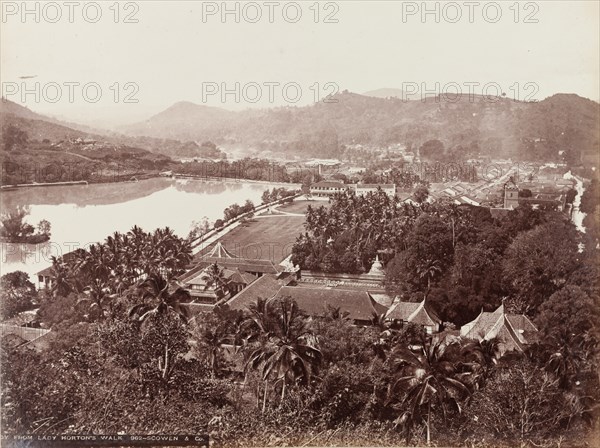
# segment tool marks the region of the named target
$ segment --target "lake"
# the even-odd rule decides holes
[[[149,232],[157,228],[168,226],[179,236],[186,237],[191,228],[192,222],[207,217],[211,223],[223,216],[223,209],[234,203],[242,204],[249,198],[256,206],[260,205],[262,193],[268,188],[284,186],[288,188],[299,188],[297,184],[276,184],[240,181],[177,180],[165,178],[154,178],[137,182],[25,188],[0,192],[0,203],[3,212],[18,205],[30,206],[31,213],[25,220],[35,226],[44,218],[52,224],[51,238],[49,242],[37,245],[1,243],[0,248],[2,254],[0,272],[4,274],[17,270],[27,272],[33,282],[37,281],[35,273],[51,265],[50,257],[61,255],[76,248],[102,241],[115,231],[126,232],[136,225]]]

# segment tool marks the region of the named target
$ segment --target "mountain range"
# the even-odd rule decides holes
[[[333,155],[340,145],[384,146],[402,144],[414,149],[431,140],[440,140],[446,149],[463,148],[475,148],[479,155],[536,160],[555,160],[560,150],[572,153],[574,161],[596,156],[599,152],[599,103],[571,94],[557,94],[538,102],[524,102],[502,97],[464,96],[454,103],[440,97],[409,101],[396,97],[403,94],[399,89],[381,89],[361,95],[345,91],[316,104],[303,107],[286,107],[232,111],[185,102],[180,102],[143,122],[122,127],[121,131],[128,135],[198,141],[210,140],[224,147],[239,145],[291,155],[310,156]]]
[[[119,132],[101,130],[62,121],[36,113],[24,107],[3,99],[0,105],[3,126],[13,123],[26,130],[29,136],[39,141],[46,139],[52,142],[68,139],[87,138],[106,141],[114,145],[141,149],[172,158],[191,157],[217,158],[224,155],[210,143],[204,145],[197,142],[214,142],[226,151],[230,148],[244,148],[281,154],[287,157],[339,157],[341,147],[386,147],[399,144],[414,150],[433,140],[439,140],[446,155],[505,157],[528,160],[545,161],[559,161],[559,153],[568,154],[570,163],[598,162],[599,145],[600,104],[573,94],[557,94],[538,102],[527,102],[498,97],[464,96],[454,102],[439,97],[408,101],[401,99],[402,91],[395,89],[380,89],[362,95],[345,91],[318,103],[303,107],[295,106],[234,111],[186,102],[179,102],[144,121],[120,127]]]

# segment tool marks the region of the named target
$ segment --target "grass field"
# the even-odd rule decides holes
[[[278,210],[284,211],[290,213],[300,213],[304,214],[309,204],[314,208],[318,208],[322,205],[328,207],[329,203],[327,201],[313,200],[314,201],[306,200],[296,201],[292,203],[283,205],[278,207]]]
[[[242,258],[270,260],[275,263],[279,263],[290,255],[293,244],[298,236],[303,230],[304,217],[281,215],[275,215],[263,218],[255,218],[237,227],[219,239],[227,250],[237,256]],[[210,251],[214,244],[200,252],[202,255]]]

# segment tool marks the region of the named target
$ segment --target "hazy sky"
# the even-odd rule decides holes
[[[418,99],[424,90],[469,94],[469,82],[473,92],[494,94],[498,87],[510,97],[541,100],[557,92],[571,92],[598,101],[599,94],[599,1],[501,2],[426,2],[430,13],[422,17],[423,2],[340,1],[336,2],[227,2],[226,8],[239,11],[239,24],[234,12],[222,17],[223,2],[121,2],[117,9],[112,2],[76,2],[72,8],[64,3],[29,2],[30,13],[24,16],[20,2],[2,2],[1,47],[2,94],[21,104],[23,87],[39,94],[26,94],[25,104],[33,110],[82,123],[105,126],[139,121],[183,100],[231,109],[273,105],[308,104],[338,88],[360,93],[379,88],[408,88],[415,92],[411,98]],[[239,102],[231,92],[223,99],[220,93],[223,87],[235,93],[238,82]],[[127,96],[138,103],[124,102]]]

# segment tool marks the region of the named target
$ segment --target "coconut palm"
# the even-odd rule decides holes
[[[139,286],[140,295],[143,303],[137,305],[132,308],[129,313],[129,317],[139,322],[143,322],[150,316],[169,312],[173,312],[181,318],[184,322],[188,322],[189,314],[187,308],[181,305],[184,302],[189,302],[191,299],[190,293],[178,285],[171,285],[159,274],[153,273],[144,280]]]
[[[83,308],[90,319],[101,319],[105,317],[107,306],[110,310],[110,306],[117,296],[110,293],[110,289],[107,283],[96,277],[84,290],[85,296],[81,297],[76,303],[76,307],[81,309]]]
[[[447,412],[450,407],[461,411],[460,403],[471,394],[464,378],[459,377],[458,362],[455,358],[457,351],[454,346],[440,343],[428,343],[424,338],[421,345],[416,350],[411,350],[403,346],[397,346],[391,354],[389,361],[396,375],[395,380],[388,386],[388,404],[395,403],[403,412],[395,423],[404,425],[406,432],[406,438],[408,442],[413,424],[425,420],[427,431],[427,444],[431,442],[431,415],[434,410],[440,410],[445,420]]]
[[[223,298],[229,291],[229,287],[228,282],[224,275],[224,270],[218,266],[217,262],[211,264],[207,270],[207,284],[215,288],[215,293],[219,299]]]
[[[426,299],[431,289],[431,284],[434,279],[442,272],[441,264],[439,260],[427,260],[417,268],[417,273],[421,280],[426,280],[427,284],[427,289],[425,295]]]
[[[465,360],[460,364],[464,367],[467,381],[470,381],[473,388],[478,388],[482,386],[490,371],[497,362],[500,354],[500,348],[501,340],[495,336],[495,338],[479,340],[472,340],[466,343],[462,348],[462,354]]]
[[[296,303],[286,298],[281,300],[274,300],[264,303],[265,314],[273,316],[269,319],[258,318],[258,327],[263,329],[257,341],[251,346],[246,365],[246,370],[254,369],[259,371],[262,379],[265,383],[265,398],[263,402],[263,412],[266,405],[267,384],[270,380],[276,385],[281,384],[281,394],[280,403],[284,401],[286,385],[296,383],[309,384],[314,371],[318,368],[322,358],[321,353],[317,347],[317,338],[309,331],[306,321],[301,314]]]
[[[52,283],[51,290],[52,297],[61,296],[66,297],[67,295],[75,290],[75,285],[72,276],[72,272],[68,265],[64,262],[62,258],[57,258],[54,256],[51,257],[54,280]]]

